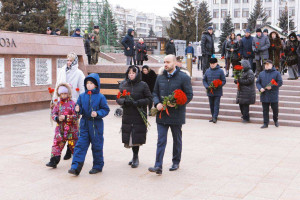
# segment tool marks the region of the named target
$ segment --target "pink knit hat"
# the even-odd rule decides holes
[[[59,95],[63,93],[69,93],[68,88],[64,86],[60,86],[58,90],[58,93]]]

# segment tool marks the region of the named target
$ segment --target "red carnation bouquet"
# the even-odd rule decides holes
[[[265,88],[272,86],[278,86],[278,84],[273,78],[270,83],[263,89],[267,89]],[[260,94],[262,93],[261,91]]]
[[[51,125],[53,125],[52,116],[51,118],[52,113],[53,103],[53,95],[55,91],[55,89],[54,89],[50,87],[49,86],[48,91],[51,97],[50,106],[50,119]],[[57,102],[57,99],[55,99],[56,101],[54,102]]]
[[[143,109],[139,107],[136,107],[139,113],[143,120],[145,125],[146,125],[147,129],[151,126],[147,119],[146,115],[148,114],[146,113],[145,113]],[[124,98],[124,99],[128,99],[133,101],[135,100],[131,97],[131,93],[129,92],[126,91],[128,90],[123,90],[122,94],[120,91],[117,95],[117,99]]]
[[[243,66],[239,65],[235,65],[237,66],[234,66],[233,72],[234,76],[234,79],[237,80],[241,77],[243,73],[243,68],[244,70]],[[238,90],[240,90],[240,86],[238,80],[237,82]]]
[[[185,105],[187,101],[187,97],[185,93],[180,89],[175,89],[177,90],[173,91],[171,95],[163,97],[163,103],[162,101],[163,107],[163,108],[160,112],[159,116],[160,120],[162,116],[161,116],[163,111],[166,111],[166,113],[169,117],[170,116],[169,112],[168,107],[175,107],[176,110],[179,106],[181,106]],[[151,115],[154,116],[159,112],[157,108],[153,108],[152,110],[151,108]]]
[[[209,93],[214,94],[213,91],[214,89],[215,91],[218,87],[222,86],[222,81],[219,79],[215,79],[217,80],[212,81],[207,89],[207,92],[211,92]]]

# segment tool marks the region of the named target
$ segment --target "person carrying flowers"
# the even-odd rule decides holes
[[[276,127],[280,126],[279,125],[278,120],[278,115],[279,109],[278,111],[279,91],[279,87],[281,87],[283,83],[282,78],[280,72],[277,71],[273,65],[273,62],[270,60],[266,60],[265,63],[265,70],[260,73],[258,78],[256,81],[256,86],[260,93],[260,101],[262,102],[263,112],[263,117],[264,123],[262,127],[260,128],[268,128],[269,120],[269,107],[271,106],[273,113],[273,119]]]
[[[78,139],[77,135],[78,131],[77,120],[78,122],[78,116],[75,110],[75,103],[72,99],[72,91],[68,83],[62,83],[58,85],[56,90],[57,96],[60,99],[54,107],[51,116],[54,121],[58,123],[55,129],[55,134],[52,149],[50,162],[45,165],[49,167],[56,168],[59,162],[61,157],[61,153],[64,147],[66,142],[68,142],[68,147],[73,154],[75,145]]]
[[[292,32],[288,37],[284,50],[286,57],[286,64],[288,67],[288,72],[289,76],[288,80],[297,80],[298,78],[298,57],[297,50],[299,45],[299,41],[297,39],[295,32]]]
[[[226,80],[224,72],[220,67],[218,64],[218,60],[215,58],[211,58],[209,62],[210,62],[210,67],[206,72],[203,78],[203,84],[207,91],[207,95],[209,99],[210,109],[212,117],[212,118],[209,122],[217,123],[217,118],[218,118],[220,103],[221,96],[223,95],[223,87],[226,83]]]
[[[118,94],[116,102],[123,107],[122,125],[121,129],[122,133],[122,141],[124,144],[125,148],[132,148],[133,157],[129,164],[132,168],[137,168],[139,164],[139,160],[138,155],[140,146],[146,143],[147,126],[147,122],[145,124],[145,120],[147,121],[147,108],[151,101],[152,103],[152,96],[149,87],[145,82],[141,81],[141,73],[138,67],[134,66],[129,66],[126,72],[126,76],[124,81],[120,85],[120,93]]]
[[[107,101],[104,95],[100,93],[100,79],[98,74],[93,73],[86,77],[84,81],[85,89],[85,93],[80,94],[75,109],[82,117],[80,121],[80,127],[79,138],[75,148],[72,163],[71,169],[68,171],[70,174],[79,175],[83,166],[86,154],[90,144],[92,144],[93,162],[93,166],[89,173],[91,174],[95,174],[102,171],[104,165],[103,150],[104,139],[103,137],[104,127],[103,118],[108,115],[110,110],[108,106]]]
[[[230,66],[231,64],[233,69],[238,63],[239,58],[238,54],[239,50],[239,41],[236,40],[236,38],[235,33],[231,33],[230,36],[229,40],[226,44],[226,52],[227,50],[226,56],[227,54],[226,58],[227,62],[226,67],[226,77],[228,77],[230,68]],[[232,72],[232,76],[233,78],[233,74]]]
[[[253,72],[251,69],[251,65],[249,61],[247,60],[243,60],[241,61],[242,71],[241,76],[234,80],[235,83],[238,84],[238,88],[237,92],[236,103],[239,104],[240,110],[242,115],[243,123],[247,123],[250,121],[249,110],[249,105],[251,104],[255,104],[256,100],[255,81],[255,77]]]
[[[172,133],[173,139],[173,154],[172,165],[169,171],[174,171],[178,169],[181,160],[182,144],[182,125],[185,124],[186,105],[192,100],[193,96],[193,92],[191,82],[191,78],[185,73],[181,71],[179,67],[176,66],[176,57],[173,55],[169,55],[164,58],[164,69],[163,74],[158,75],[153,92],[153,100],[155,107],[158,111],[156,117],[157,128],[158,134],[158,138],[156,154],[156,159],[154,167],[150,167],[148,170],[157,174],[162,174],[163,163],[163,159],[166,146],[167,142],[167,137],[168,129],[170,128]],[[184,95],[180,92],[175,94],[181,94],[181,96],[186,96],[186,100],[184,105],[177,106],[177,103],[168,102],[164,102],[165,98],[169,96],[174,96],[175,91],[179,89],[183,91]]]

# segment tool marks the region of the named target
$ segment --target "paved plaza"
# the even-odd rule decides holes
[[[67,173],[71,164],[71,160],[60,162],[57,169],[50,169],[44,165],[49,161],[55,123],[51,128],[49,110],[44,110],[0,116],[0,133],[1,137],[0,154],[0,200],[7,200],[60,200],[64,199],[71,200],[134,200],[138,199],[149,200],[171,199],[180,200],[300,200],[300,135],[299,128],[283,127],[276,128],[272,126],[265,130],[261,130],[259,124],[247,124],[219,121],[216,125],[202,120],[187,120],[187,124],[183,128],[183,154],[179,171],[171,172],[167,169],[171,166],[172,138],[170,133],[164,160],[164,167],[162,176],[148,172],[147,168],[154,165],[155,157],[157,136],[155,118],[151,116],[150,121],[152,125],[148,134],[147,143],[140,149],[140,166],[136,169],[131,169],[128,163],[132,156],[131,150],[125,149],[122,144],[120,131],[121,119],[114,117],[113,113],[117,106],[111,106],[111,114],[105,118],[105,140],[104,151],[105,165],[102,173],[91,176],[88,172],[92,167],[92,157],[90,149],[87,155],[85,164],[81,173],[77,178]]]

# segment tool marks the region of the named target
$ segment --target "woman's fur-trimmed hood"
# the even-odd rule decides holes
[[[56,94],[58,98],[60,95],[58,94],[58,90],[60,86],[65,86],[68,90],[69,98],[72,99],[72,91],[71,86],[67,83],[61,83],[57,86],[56,90]]]
[[[181,69],[179,70],[185,73],[190,77],[190,74],[187,69],[186,69],[182,67],[178,69]],[[160,67],[162,68],[159,68],[158,73],[158,75],[163,75],[164,71],[164,67]]]

